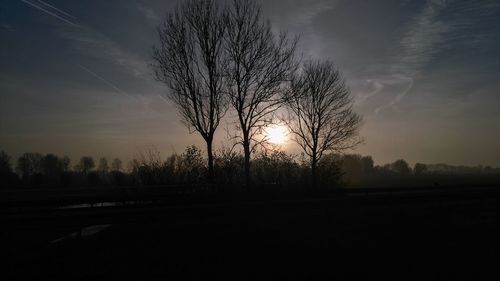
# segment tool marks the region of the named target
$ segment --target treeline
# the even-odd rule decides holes
[[[44,155],[37,153],[28,152],[21,155],[13,165],[13,158],[3,151],[0,151],[0,174],[2,183],[7,187],[12,186],[46,186],[50,187],[61,186],[80,186],[97,185],[103,183],[112,183],[109,178],[118,174],[126,175],[120,159],[114,159],[109,166],[107,158],[100,158],[97,165],[92,157],[86,156],[82,157],[77,164],[72,165],[70,158],[66,156],[60,157],[51,153]]]
[[[53,154],[25,153],[15,161],[5,152],[0,151],[0,172],[2,184],[5,188],[26,187],[44,187],[127,186],[206,185],[208,169],[202,152],[197,146],[188,146],[182,154],[172,154],[165,158],[161,157],[159,152],[154,150],[145,151],[125,165],[118,157],[109,161],[105,158],[101,158],[97,161],[86,155],[73,165],[68,157],[60,157]],[[371,187],[449,185],[491,183],[500,183],[500,169],[487,166],[470,167],[441,164],[427,164],[417,163],[412,167],[403,159],[382,166],[374,165],[373,157],[352,154],[340,155],[330,154],[324,156],[318,164],[318,188],[357,187]],[[282,151],[260,151],[251,162],[253,184],[257,187],[287,189],[310,187],[311,168],[307,158],[288,154]],[[214,155],[214,163],[215,185],[220,188],[239,189],[245,185],[244,168],[244,159],[243,154],[225,149],[219,149]]]
[[[53,154],[25,153],[19,157],[15,163],[11,157],[3,151],[0,152],[1,180],[6,188],[11,187],[55,187],[114,186],[203,185],[208,183],[207,178],[208,168],[202,150],[193,145],[186,148],[184,152],[180,154],[174,153],[163,159],[157,150],[147,150],[124,165],[121,159],[115,158],[111,162],[105,158],[101,158],[96,162],[92,157],[84,156],[77,163],[73,165],[68,157],[59,157]],[[304,161],[297,161],[293,156],[280,151],[266,153],[261,151],[251,162],[253,179],[256,186],[274,186],[295,187],[307,185],[310,181],[308,164]],[[214,163],[215,185],[222,187],[242,187],[244,183],[244,159],[243,154],[221,148],[214,155]],[[336,163],[325,160],[320,163],[320,179],[324,186],[338,186],[340,174]]]
[[[416,163],[412,168],[405,160],[401,159],[395,161],[384,165],[373,165],[373,159],[369,156],[351,155],[335,156],[339,161],[342,182],[344,186],[357,187],[407,187],[430,186],[471,186],[500,184],[500,168],[493,168],[489,166],[456,166],[445,164],[430,164]]]

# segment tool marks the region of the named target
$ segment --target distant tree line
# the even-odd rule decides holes
[[[500,168],[493,168],[489,166],[456,166],[444,164],[430,164],[416,163],[412,168],[405,160],[401,159],[384,165],[374,165],[373,157],[351,154],[338,156],[343,185],[349,187],[402,187],[431,186],[456,186],[465,185],[469,186],[478,185],[500,184]]]
[[[242,153],[223,148],[214,152],[214,178],[212,182],[207,181],[208,166],[202,150],[193,145],[187,147],[183,153],[170,155],[163,159],[158,151],[151,149],[144,152],[124,165],[118,157],[108,162],[107,158],[102,157],[96,163],[92,157],[86,156],[82,157],[73,166],[68,156],[60,157],[53,154],[24,153],[15,162],[5,151],[0,151],[0,176],[3,188],[31,187],[52,188],[58,187],[121,186],[135,186],[210,185],[219,189],[240,190],[245,183],[244,157]],[[412,167],[403,159],[381,166],[375,165],[372,157],[353,154],[326,154],[317,162],[317,185],[321,188],[360,187],[376,187],[460,184],[471,183],[486,183],[490,176],[498,184],[500,169],[487,166],[454,166],[443,164],[427,164],[417,163]],[[257,152],[252,161],[252,172],[256,187],[267,189],[282,189],[309,188],[311,180],[311,166],[307,155],[291,155],[281,151],[264,151]]]
[[[109,180],[118,174],[125,174],[123,168],[122,161],[117,158],[113,159],[109,167],[106,158],[100,158],[97,167],[93,158],[89,156],[82,157],[75,165],[71,165],[71,159],[66,156],[60,157],[54,154],[44,154],[28,152],[21,155],[14,164],[11,157],[2,150],[0,153],[0,170],[2,183],[15,186],[44,186],[48,187],[65,186],[83,186],[96,185],[104,182],[115,183]]]

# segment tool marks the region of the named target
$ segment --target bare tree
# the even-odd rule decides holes
[[[69,172],[71,167],[71,161],[69,157],[68,156],[64,156],[60,158],[59,157],[60,166],[62,170],[62,172]]]
[[[62,171],[62,168],[60,159],[56,155],[52,154],[49,153],[42,157],[40,161],[40,165],[41,173],[48,178],[54,179],[60,175]]]
[[[227,90],[231,105],[237,113],[238,121],[238,126],[241,131],[241,142],[244,152],[245,179],[248,188],[250,184],[250,156],[258,142],[256,137],[261,133],[263,128],[272,122],[274,112],[283,104],[282,93],[284,86],[284,82],[288,81],[296,68],[296,63],[294,57],[297,39],[289,39],[285,32],[276,36],[271,30],[270,22],[263,20],[260,6],[250,0],[234,0],[232,5],[227,14],[227,27],[225,47],[229,61],[227,72]]]
[[[79,171],[86,175],[94,169],[95,165],[95,163],[92,157],[88,156],[82,156],[78,164],[75,168]]]
[[[213,181],[213,158],[212,145],[215,132],[228,107],[222,88],[226,63],[223,51],[223,37],[225,30],[223,11],[219,7],[215,0],[190,0],[181,3],[174,12],[168,14],[162,25],[158,27],[159,45],[153,48],[153,55],[155,75],[158,80],[164,82],[170,89],[168,98],[177,106],[185,124],[191,133],[196,131],[202,136],[206,143],[207,147],[209,175],[209,181]]]
[[[29,178],[33,175],[37,173],[41,173],[41,161],[43,157],[41,154],[37,153],[31,153],[27,152],[29,153],[25,153],[19,157],[17,162],[16,169],[17,173],[24,179],[28,179]]]
[[[5,174],[10,173],[12,172],[11,159],[12,159],[7,153],[2,150],[0,152],[0,174]]]
[[[317,186],[317,165],[324,153],[329,151],[338,153],[356,146],[361,140],[358,133],[362,118],[352,110],[352,99],[350,95],[350,91],[340,73],[331,62],[310,61],[305,63],[303,70],[292,83],[291,89],[293,93],[287,104],[291,120],[289,126],[296,142],[310,159],[313,187]]]
[[[107,158],[103,157],[101,157],[98,164],[97,171],[98,171],[102,174],[105,174],[109,172],[109,167],[108,163]]]
[[[118,158],[114,158],[111,164],[111,170],[114,171],[122,171],[122,160],[121,160]]]

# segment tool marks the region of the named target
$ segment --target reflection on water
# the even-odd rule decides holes
[[[122,206],[139,205],[150,204],[154,202],[150,200],[148,201],[126,201],[110,202],[88,203],[76,204],[57,207],[57,209],[75,209],[96,208],[109,207]],[[69,234],[59,238],[52,240],[51,243],[58,243],[63,241],[81,238],[85,238],[96,234],[102,231],[111,226],[111,224],[104,224],[100,225],[93,225],[83,228],[78,231]]]
[[[117,202],[107,202],[91,203],[87,203],[70,205],[62,206],[57,209],[71,209],[88,208],[109,207],[118,206],[135,205],[150,204],[153,202],[151,201],[121,201]]]
[[[51,241],[51,243],[58,243],[67,240],[75,239],[79,238],[83,238],[94,235],[103,230],[111,226],[111,224],[106,224],[102,225],[94,225],[83,228],[78,231],[74,232],[70,234],[56,239]]]

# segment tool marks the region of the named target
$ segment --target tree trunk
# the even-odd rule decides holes
[[[317,158],[314,154],[311,160],[311,188],[313,189],[317,189]]]
[[[251,189],[251,183],[250,164],[250,142],[248,138],[248,136],[244,135],[243,143],[244,151],[244,165],[245,179],[246,189],[249,190]]]
[[[212,144],[213,140],[212,138],[208,138],[206,141],[207,145],[208,163],[208,175],[207,179],[210,184],[214,183],[214,160],[212,148]]]

